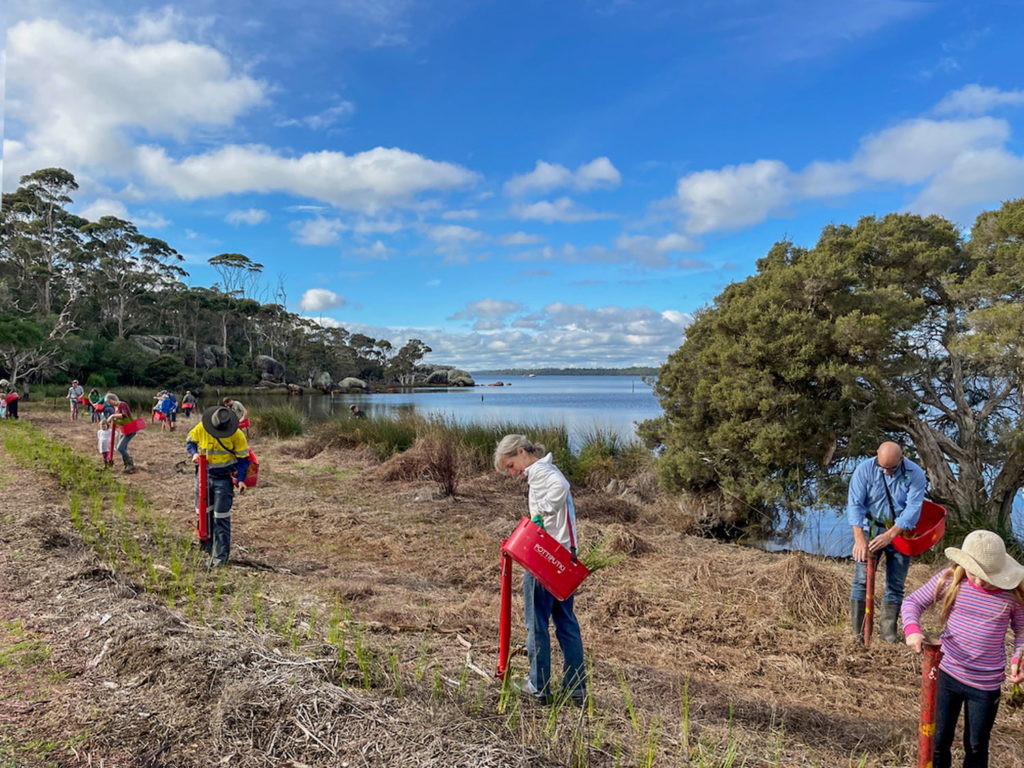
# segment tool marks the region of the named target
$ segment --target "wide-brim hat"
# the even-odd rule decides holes
[[[224,438],[232,436],[238,429],[239,420],[236,414],[229,408],[222,406],[210,406],[202,413],[202,424],[207,433],[216,438]]]
[[[962,548],[949,547],[945,549],[946,557],[964,568],[967,572],[980,578],[1000,589],[1009,590],[1016,588],[1024,581],[1024,567],[1007,554],[1004,541],[998,534],[985,530],[975,530],[965,537]]]

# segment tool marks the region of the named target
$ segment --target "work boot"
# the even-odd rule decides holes
[[[853,638],[858,641],[863,641],[863,634],[865,614],[865,600],[850,600],[850,619],[851,633]]]
[[[882,608],[881,623],[881,630],[882,638],[885,642],[892,643],[899,642],[898,631],[901,603],[884,603]]]

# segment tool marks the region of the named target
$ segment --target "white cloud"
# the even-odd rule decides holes
[[[933,112],[938,115],[982,115],[1002,106],[1017,106],[1024,105],[1024,90],[1016,90],[1004,91],[995,87],[986,87],[976,84],[970,84],[948,94],[934,107]]]
[[[345,306],[347,300],[328,289],[308,289],[302,296],[299,303],[300,309],[305,312],[316,312]]]
[[[7,34],[7,112],[25,132],[3,143],[8,180],[40,167],[66,166],[82,180],[91,174],[106,181],[128,182],[138,198],[167,193],[186,200],[229,194],[284,192],[351,210],[373,213],[393,206],[412,205],[420,192],[446,190],[471,184],[478,175],[458,165],[432,160],[398,148],[377,147],[351,155],[336,151],[312,151],[295,157],[266,146],[228,144],[200,154],[188,154],[186,143],[198,138],[209,144],[208,131],[230,129],[242,115],[268,102],[269,88],[265,83],[235,72],[227,56],[210,46],[177,41],[137,42],[121,37],[98,37],[69,28],[56,21],[17,22]],[[184,147],[176,152],[155,142],[171,139]],[[160,21],[145,37],[164,34],[166,25]]]
[[[316,245],[320,246],[329,245],[337,242],[339,238],[339,233],[345,229],[345,225],[338,219],[319,217],[297,223],[293,227],[296,234],[295,241],[305,245]]]
[[[698,171],[682,177],[677,183],[676,198],[686,218],[686,228],[690,233],[700,234],[715,230],[734,229],[755,224],[782,209],[788,197],[791,173],[784,163],[776,160],[759,160],[752,163],[726,166],[719,170]]]
[[[467,303],[464,309],[452,315],[449,319],[494,319],[503,317],[522,310],[523,306],[517,302],[497,300],[489,297],[478,301]]]
[[[79,211],[79,215],[92,221],[96,221],[104,216],[112,216],[124,220],[129,220],[129,214],[126,206],[120,201],[112,199],[100,198],[85,206]]]
[[[521,316],[509,323],[510,315],[498,317],[474,317],[481,327],[466,334],[435,328],[385,327],[346,323],[345,328],[401,344],[407,338],[419,338],[434,349],[429,358],[472,370],[501,367],[575,366],[580,367],[621,367],[633,365],[658,365],[682,343],[686,328],[692,319],[689,315],[671,310],[661,311],[647,307],[626,307],[608,306],[590,309],[582,305],[552,304],[536,312]]]
[[[292,118],[281,121],[277,124],[282,127],[297,126],[305,127],[315,131],[332,127],[339,122],[348,118],[355,112],[355,105],[350,101],[342,100],[318,113],[298,118]]]
[[[526,233],[521,231],[516,232],[504,235],[499,238],[499,242],[503,245],[508,246],[518,246],[538,244],[544,241],[544,238],[538,235]]]
[[[910,120],[865,138],[853,161],[854,167],[870,179],[912,184],[922,182],[950,165],[962,152],[999,146],[1006,142],[1010,136],[1009,126],[1005,121],[989,117],[955,121],[940,121],[925,119]]]
[[[923,214],[946,211],[957,211],[972,207],[989,205],[1024,195],[1024,157],[1015,155],[1002,148],[965,151],[960,155],[945,169],[934,177],[909,208]]]
[[[483,233],[474,229],[459,225],[441,225],[432,227],[428,230],[427,235],[433,241],[444,244],[450,244],[471,242],[479,240],[483,237]]]
[[[341,328],[345,327],[341,322],[333,318],[324,316],[312,317],[314,316],[303,316],[303,319],[313,322],[325,328]]]
[[[685,252],[699,250],[700,246],[690,238],[680,233],[671,233],[658,239],[656,243],[656,249],[660,252],[664,253],[675,252]]]
[[[128,221],[140,228],[159,229],[169,225],[170,221],[160,214],[150,211],[139,211],[131,214],[124,203],[118,200],[106,198],[98,198],[80,210],[79,215],[87,219],[95,221],[104,216],[111,216]]]
[[[652,268],[665,268],[671,266],[693,269],[698,268],[709,268],[708,264],[695,259],[673,259],[667,254],[699,250],[699,245],[689,237],[678,233],[672,233],[659,238],[643,235],[620,235],[614,243],[616,249],[628,255],[635,263]]]
[[[237,226],[241,224],[246,224],[252,226],[257,225],[263,222],[267,219],[269,214],[266,210],[255,208],[249,208],[247,209],[236,209],[227,214],[225,218],[226,222]]]
[[[327,202],[339,208],[373,213],[392,206],[410,204],[417,194],[429,190],[451,189],[471,183],[476,177],[474,173],[453,164],[434,161],[400,149],[380,147],[349,156],[337,151],[311,152],[298,157],[285,157],[265,146],[245,146],[229,145],[202,155],[194,155],[175,162],[163,149],[144,147],[139,149],[139,167],[146,180],[155,187],[161,187],[184,199],[228,194],[285,192]]]
[[[12,178],[39,167],[57,165],[76,167],[106,167],[126,172],[133,166],[133,147],[130,134],[140,132],[151,137],[172,137],[180,141],[197,128],[228,127],[240,114],[266,102],[267,85],[248,76],[233,73],[229,61],[218,51],[207,46],[174,41],[132,43],[120,37],[94,38],[51,20],[17,22],[7,33],[7,114],[28,127],[23,140],[5,145],[6,160],[17,169]]]
[[[774,216],[786,215],[798,201],[834,198],[885,184],[911,188],[925,186],[909,208],[925,213],[938,213],[954,218],[983,203],[994,204],[1007,197],[1024,193],[1017,170],[1022,159],[1005,148],[1010,140],[1010,126],[1005,120],[987,117],[942,120],[921,118],[908,120],[863,138],[856,152],[846,161],[814,161],[798,172],[778,160],[761,159],[754,162],[690,173],[678,180],[675,201],[683,215],[685,232],[699,234],[750,226]],[[983,193],[987,183],[990,193]]]
[[[549,192],[559,188],[571,188],[581,192],[591,191],[596,189],[617,187],[621,182],[621,175],[607,157],[599,157],[590,162],[579,166],[575,172],[561,165],[538,160],[533,171],[512,177],[504,186],[505,192],[512,196]]]
[[[589,163],[582,165],[577,169],[574,180],[574,186],[581,191],[589,191],[595,189],[609,189],[617,187],[621,182],[621,176],[619,172],[607,157],[602,156],[595,159]]]
[[[538,220],[546,223],[561,222],[569,223],[608,218],[608,214],[598,213],[579,206],[567,196],[551,201],[541,201],[534,203],[514,206],[512,210],[513,215],[523,220]]]
[[[446,220],[474,220],[479,218],[479,211],[472,209],[463,209],[459,210],[453,210],[447,211],[442,214],[442,218]]]
[[[372,245],[356,249],[353,252],[354,254],[365,258],[377,260],[386,260],[394,250],[388,247],[380,240],[376,240]]]

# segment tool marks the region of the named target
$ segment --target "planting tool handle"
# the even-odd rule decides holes
[[[865,646],[869,646],[873,630],[875,585],[876,577],[877,559],[874,553],[868,549],[865,566],[866,570],[865,589],[865,613],[863,627],[863,642]],[[870,522],[869,533],[869,541],[874,539],[877,529],[877,524],[873,518],[869,518]]]
[[[498,679],[504,681],[507,673],[510,653],[512,585],[512,558],[502,549],[501,556],[501,581],[499,627],[499,657],[497,669],[495,675]]]
[[[939,673],[939,664],[942,658],[942,652],[939,644],[925,641],[922,645],[922,685],[920,699],[920,715],[918,737],[918,768],[931,768],[935,730],[937,685]]]
[[[197,508],[197,528],[198,538],[204,542],[210,539],[208,492],[208,462],[206,456],[199,454],[197,468],[198,489]]]

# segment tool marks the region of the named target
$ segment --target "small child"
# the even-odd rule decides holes
[[[114,465],[113,459],[113,452],[111,444],[113,433],[112,425],[110,421],[106,419],[102,419],[99,423],[100,427],[97,431],[98,450],[106,468]]]
[[[965,768],[987,768],[988,748],[1004,678],[1013,683],[1024,682],[1024,671],[1020,666],[1024,650],[1024,567],[1008,555],[1001,537],[991,531],[975,530],[965,538],[962,549],[948,547],[944,554],[955,564],[936,574],[922,587],[910,595],[903,604],[903,620],[906,643],[920,654],[924,638],[919,617],[928,606],[941,601],[941,617],[945,625],[940,638],[943,656],[939,666],[933,758],[933,768],[950,768],[951,748],[961,709],[965,710],[964,740]],[[1009,628],[1013,630],[1014,640],[1010,672],[1006,673],[1005,636]]]

